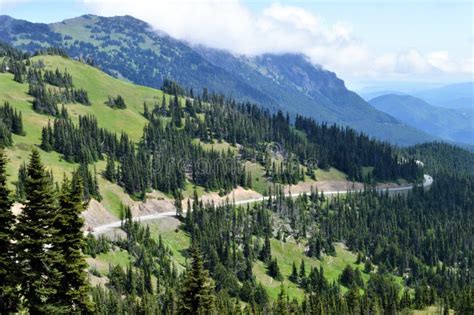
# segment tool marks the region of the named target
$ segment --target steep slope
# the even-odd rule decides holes
[[[106,72],[114,76],[132,81],[137,84],[144,85],[156,88],[161,87],[164,78],[172,78],[186,86],[200,89],[204,87],[218,91],[233,91],[234,97],[247,97],[252,100],[270,105],[270,100],[264,95],[244,84],[225,71],[209,63],[187,45],[164,34],[155,32],[144,22],[129,16],[108,18],[91,15],[85,15],[80,17],[48,25],[13,19],[7,16],[0,17],[0,39],[30,52],[49,46],[63,47],[71,57],[92,57],[95,64],[99,66]]]
[[[137,85],[111,77],[98,69],[80,62],[58,56],[41,55],[31,59],[34,64],[40,61],[46,69],[53,70],[66,71],[72,76],[75,87],[87,91],[91,105],[87,106],[80,104],[67,104],[66,107],[72,120],[77,123],[79,115],[83,116],[90,115],[96,117],[99,126],[118,135],[124,132],[135,142],[139,141],[143,134],[143,129],[147,121],[143,115],[143,103],[161,102],[163,95],[162,91]],[[40,146],[42,136],[42,128],[54,120],[53,116],[42,115],[34,111],[32,105],[33,97],[28,94],[28,84],[15,82],[11,73],[0,73],[0,107],[6,100],[15,109],[22,113],[26,136],[13,135],[14,146],[7,148],[8,158],[12,161],[9,165],[9,173],[14,182],[21,164],[27,159],[32,148]],[[112,213],[118,215],[120,208],[120,202],[128,204],[134,204],[121,187],[106,180],[102,176],[98,176],[101,193],[104,198],[102,205]],[[58,179],[77,168],[78,164],[66,162],[63,155],[53,152],[41,151],[42,158]],[[127,109],[119,110],[111,108],[103,103],[111,96],[121,95],[127,105]],[[207,142],[200,145],[206,149],[226,151],[228,149],[237,150],[224,141],[215,145]],[[261,188],[262,194],[267,191],[267,180],[262,174],[258,183],[254,189]],[[90,169],[96,168],[97,174],[101,174],[105,167],[105,160],[100,160]],[[254,162],[252,167],[247,167],[256,178],[261,169]],[[323,178],[334,172],[322,172],[318,170],[317,176]],[[189,191],[184,191],[184,196],[193,192],[193,185],[188,183]],[[204,188],[197,186],[198,191],[202,193]],[[153,196],[154,198],[163,196],[159,194]],[[346,180],[343,173],[341,179]],[[335,179],[331,175],[329,179]]]
[[[280,109],[293,115],[298,113],[310,116],[318,120],[348,125],[374,136],[400,144],[411,144],[432,139],[433,138],[413,128],[404,125],[391,117],[372,108],[354,93],[347,90],[342,80],[338,79],[336,75],[313,65],[301,56],[289,55],[265,55],[254,58],[248,58],[210,49],[194,48],[183,42],[171,38],[165,34],[153,31],[147,23],[128,16],[107,18],[90,15],[80,17],[49,25],[32,23],[4,16],[0,17],[0,39],[13,44],[17,47],[31,51],[49,46],[63,47],[73,57],[90,58],[107,73],[136,83],[153,87],[160,87],[164,78],[171,78],[185,86],[199,90],[205,87],[234,97],[239,100],[250,100],[272,110]]]
[[[453,145],[440,142],[433,142],[431,143],[427,143],[405,148],[406,152],[411,156],[423,161],[426,172],[433,174],[443,174],[474,175],[474,153]]]
[[[141,112],[143,108],[143,101],[157,98],[161,99],[163,94],[161,91],[146,87],[138,86],[131,83],[115,79],[95,68],[79,62],[57,56],[39,56],[32,59],[36,61],[42,59],[47,69],[54,69],[59,68],[62,72],[65,68],[73,77],[75,86],[80,87],[88,91],[91,106],[86,106],[79,104],[68,104],[67,109],[72,119],[77,122],[78,115],[94,115],[97,119],[100,126],[119,134],[124,130],[135,142],[140,139],[146,121]],[[6,150],[10,162],[8,171],[12,181],[16,181],[18,170],[21,164],[27,160],[32,148],[40,145],[42,128],[52,121],[55,117],[38,114],[32,108],[32,98],[28,93],[28,84],[21,84],[12,80],[13,76],[8,73],[0,73],[0,107],[6,100],[16,109],[21,111],[26,135],[24,136],[13,135],[14,145]],[[118,216],[121,202],[132,205],[136,203],[124,193],[122,188],[105,180],[102,176],[98,176],[101,193],[104,198],[100,206],[94,203],[98,208],[105,207],[109,212]],[[60,153],[39,151],[44,162],[53,173],[56,179],[60,180],[64,174],[69,174],[79,166],[65,161]],[[119,111],[109,108],[103,104],[108,95],[121,94],[127,103],[128,109]],[[105,167],[105,161],[99,161],[94,165],[99,175]]]
[[[377,97],[368,102],[377,109],[386,113],[409,125],[446,140],[474,144],[474,116],[472,110],[452,109],[433,106],[422,100],[413,96],[389,94]]]

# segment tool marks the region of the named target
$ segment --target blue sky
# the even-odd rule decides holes
[[[338,1],[299,0],[291,1],[185,0],[136,0],[132,1],[118,0],[0,0],[2,14],[37,22],[54,22],[88,13],[104,15],[129,14],[140,18],[180,39],[250,55],[266,52],[300,52],[306,54],[316,63],[336,72],[353,87],[383,81],[452,82],[472,80],[473,50],[474,41],[473,28],[473,4],[469,1]]]

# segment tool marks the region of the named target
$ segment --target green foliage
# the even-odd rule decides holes
[[[6,165],[7,161],[4,152],[0,149],[0,221],[2,222],[0,225],[0,313],[4,314],[16,312],[18,301],[17,282],[15,277],[16,271],[14,252],[14,245],[11,241],[13,238],[13,231],[15,219],[11,210],[12,202],[9,190],[7,186]]]
[[[55,118],[53,125],[49,124],[43,128],[41,148],[46,151],[54,150],[63,154],[65,159],[70,162],[89,163],[103,159],[103,154],[108,154],[114,156],[119,156],[133,150],[133,144],[129,141],[127,136],[123,134],[119,141],[115,135],[98,126],[96,118],[92,116],[80,116],[78,125],[74,124],[70,118]]]
[[[38,151],[34,150],[27,168],[28,176],[25,184],[26,200],[22,211],[18,218],[18,224],[16,225],[17,253],[18,265],[21,272],[18,276],[21,284],[21,293],[25,300],[25,304],[30,312],[42,314],[57,312],[64,309],[60,302],[56,301],[54,297],[61,280],[61,274],[57,267],[61,260],[60,249],[55,246],[57,230],[54,226],[58,206],[51,180],[40,159]]]
[[[88,280],[84,271],[87,266],[86,262],[82,253],[85,243],[82,228],[84,221],[80,214],[86,209],[87,204],[83,202],[83,190],[82,178],[76,176],[71,183],[66,177],[63,182],[59,198],[59,206],[54,223],[54,227],[56,230],[54,245],[61,253],[61,258],[57,263],[56,267],[62,275],[53,300],[58,303],[65,306],[69,311],[80,313],[88,313],[92,311],[92,305],[89,295],[89,287]]]
[[[109,240],[104,236],[102,234],[97,240],[90,232],[86,237],[85,241],[86,243],[84,249],[84,254],[89,255],[94,258],[99,254],[104,253],[108,253],[111,248]]]
[[[123,98],[121,95],[119,95],[116,97],[109,96],[107,101],[104,103],[110,107],[120,109],[124,109],[127,107]]]
[[[161,87],[161,90],[166,93],[170,95],[178,95],[180,96],[185,95],[185,91],[178,83],[171,80],[165,78]]]
[[[349,288],[353,287],[354,286],[359,287],[363,287],[364,283],[359,269],[357,268],[353,269],[351,265],[347,265],[344,269],[340,276],[339,281],[341,284]]]
[[[180,293],[180,304],[178,314],[211,314],[215,313],[215,297],[213,292],[214,286],[213,280],[209,278],[208,273],[203,266],[202,258],[198,250],[195,248],[191,250],[191,261],[190,266],[187,270],[182,285],[182,289]]]
[[[297,313],[334,314],[399,312],[403,309],[441,303],[461,312],[469,313],[472,302],[472,250],[470,240],[473,179],[461,169],[470,169],[468,154],[436,145],[404,151],[371,139],[350,129],[320,125],[309,119],[298,118],[294,127],[283,113],[271,114],[252,104],[243,104],[205,90],[201,95],[169,83],[173,96],[149,96],[138,87],[106,77],[95,69],[62,58],[44,57],[50,68],[65,64],[72,72],[42,71],[44,63],[20,60],[16,72],[19,80],[43,90],[45,100],[51,98],[56,118],[48,127],[47,117],[33,113],[30,106],[16,100],[1,113],[18,121],[17,106],[25,113],[27,137],[11,137],[29,145],[36,144],[40,129],[44,125],[41,147],[49,162],[61,154],[66,161],[80,163],[72,183],[56,191],[52,186],[52,176],[43,170],[41,177],[29,168],[20,168],[16,198],[26,204],[18,225],[18,248],[35,249],[17,253],[15,282],[20,283],[26,308],[31,312],[65,312],[89,307],[86,299],[81,251],[101,260],[111,259],[108,275],[109,287],[90,289],[98,313],[177,313],[181,306],[180,294],[201,274],[206,275],[204,283],[216,283],[206,294],[216,313],[238,313],[244,300],[248,313]],[[422,159],[426,153],[425,170],[437,174],[431,192],[418,189],[404,195],[389,196],[369,190],[328,199],[316,190],[299,198],[286,198],[278,187],[269,200],[246,207],[205,205],[195,196],[186,213],[177,206],[177,213],[184,222],[183,230],[162,234],[169,238],[182,238],[178,241],[153,237],[150,230],[133,221],[130,209],[126,211],[122,227],[127,237],[113,240],[89,236],[85,243],[79,230],[80,220],[75,219],[83,207],[82,202],[92,197],[100,199],[95,170],[87,165],[108,158],[99,164],[105,178],[125,188],[127,193],[144,198],[151,188],[167,192],[181,205],[182,189],[196,185],[224,193],[239,185],[248,187],[255,186],[256,176],[247,168],[249,164],[260,166],[262,182],[296,183],[317,172],[319,179],[334,173],[321,171],[336,165],[351,178],[370,182],[403,178],[409,181],[418,181],[422,171],[413,159]],[[90,107],[71,105],[71,113],[57,107],[74,88],[69,73],[89,91],[94,104]],[[359,255],[358,262],[365,263],[367,274],[361,275],[358,268],[343,266],[341,257],[336,257],[334,242],[342,242]],[[184,277],[179,273],[188,255],[187,240],[202,252],[200,272],[193,272],[193,263]],[[127,100],[127,109],[119,113],[125,117],[125,125],[103,101],[109,93],[115,95],[120,92]],[[286,286],[274,303],[270,302],[261,278]],[[12,82],[10,74],[2,75],[25,100],[27,86]],[[143,127],[142,105],[146,98],[143,114],[148,121],[140,141],[136,126]],[[99,76],[110,88],[92,89],[89,81],[96,83]],[[16,145],[9,156],[22,155]],[[297,257],[290,257],[289,247],[297,249]],[[115,134],[123,129],[133,136]],[[63,231],[70,231],[72,236],[67,239]],[[272,278],[265,275],[265,264]],[[298,267],[294,260],[304,259]],[[36,156],[35,168],[41,166]],[[8,132],[15,133],[10,123]],[[276,298],[272,287],[268,292]],[[171,249],[163,244],[174,244]]]
[[[100,193],[95,170],[94,169],[94,174],[91,173],[87,164],[81,163],[78,169],[74,172],[73,177],[74,182],[81,182],[82,196],[85,200],[89,201],[91,198],[95,198],[97,201],[101,201],[102,197]]]
[[[277,260],[276,258],[269,260],[268,264],[267,269],[268,267],[268,274],[273,278],[278,281],[282,281],[283,279],[283,278],[280,271]]]
[[[412,156],[424,163],[424,171],[436,177],[438,173],[441,177],[445,174],[459,174],[474,175],[474,154],[456,146],[439,142],[432,142],[418,145],[404,149],[409,156]]]
[[[38,113],[56,116],[60,116],[60,112],[58,109],[58,103],[80,103],[86,105],[90,105],[90,103],[87,92],[82,89],[77,89],[73,88],[72,77],[69,73],[65,72],[63,75],[57,68],[56,71],[44,70],[44,76],[41,69],[37,67],[30,67],[28,70],[27,79],[29,86],[28,93],[34,97],[33,104],[33,109]],[[53,86],[56,88],[51,88],[46,85]]]
[[[11,146],[13,143],[13,142],[10,130],[9,129],[1,119],[0,121],[0,149]]]
[[[20,135],[25,135],[23,128],[22,114],[15,109],[7,102],[5,102],[3,106],[0,107],[0,121],[3,121],[3,123],[13,134]]]

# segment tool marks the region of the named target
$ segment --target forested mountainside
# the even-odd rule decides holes
[[[433,137],[411,127],[405,125],[392,117],[374,109],[356,94],[346,89],[344,82],[333,73],[315,66],[301,55],[265,55],[252,58],[236,56],[226,52],[200,47],[194,47],[151,29],[148,24],[129,16],[108,18],[90,15],[80,17],[49,25],[32,23],[5,16],[0,17],[0,39],[29,52],[51,46],[60,47],[72,56],[92,62],[111,75],[154,88],[160,87],[165,79],[171,79],[187,87],[199,90],[206,88],[220,94],[230,95],[237,100],[257,103],[274,112],[280,109],[284,112],[289,112],[292,117],[299,114],[311,117],[320,122],[336,123],[349,126],[373,136],[399,144],[413,144],[434,139]]]
[[[426,172],[432,174],[459,174],[474,175],[474,155],[473,153],[456,146],[440,142],[434,142],[432,143],[426,143],[406,148],[406,151],[409,156],[414,157],[420,160],[424,161]]]
[[[472,193],[473,176],[463,168],[472,169],[472,154],[449,146],[438,152],[437,144],[401,150],[348,128],[316,123],[312,118],[297,116],[293,122],[282,112],[272,113],[253,104],[239,102],[230,97],[183,87],[166,79],[159,90],[134,85],[111,77],[85,63],[69,59],[61,49],[45,49],[31,56],[2,43],[0,51],[0,144],[3,149],[0,158],[0,215],[4,223],[0,228],[0,258],[1,314],[19,310],[39,314],[72,313],[119,314],[363,314],[394,314],[427,307],[442,312],[453,310],[461,314],[470,314],[474,310]],[[282,187],[286,184],[317,183],[321,177],[336,174],[366,183],[365,190],[329,198],[315,188],[297,198],[286,197]],[[122,226],[111,234],[89,233],[84,240],[81,214],[89,203],[98,202],[122,218]],[[176,216],[141,223],[133,220],[132,209],[125,204],[125,197],[144,200],[158,197],[174,200]],[[270,199],[245,205],[205,203],[202,199],[206,192],[228,193],[238,186],[267,193]],[[393,195],[373,189],[378,182],[419,182],[426,168],[436,178],[431,188],[414,187],[410,193]],[[24,206],[15,209],[16,221],[11,208],[14,199]]]

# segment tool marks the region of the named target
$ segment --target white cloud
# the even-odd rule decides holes
[[[254,55],[267,52],[280,53],[288,52],[308,54],[312,61],[340,74],[349,76],[394,77],[445,72],[450,73],[473,73],[472,61],[457,63],[451,60],[447,52],[443,51],[432,52],[425,55],[414,49],[379,55],[375,55],[355,36],[351,26],[343,22],[328,26],[321,17],[299,7],[275,3],[263,9],[261,13],[254,14],[238,0],[97,0],[79,0],[87,4],[94,13],[107,16],[128,14],[148,22],[154,28],[165,31],[172,36],[196,44],[201,44],[211,47],[225,49],[239,54]]]
[[[31,0],[0,0],[0,10],[4,10],[2,9],[13,7],[17,5],[23,4],[31,2]],[[0,12],[1,14],[1,11]]]
[[[450,60],[448,51],[435,51],[437,52],[433,52],[428,55],[428,62],[433,66],[443,71],[448,73],[451,72],[455,72],[463,69],[458,69],[458,67],[454,62]]]

